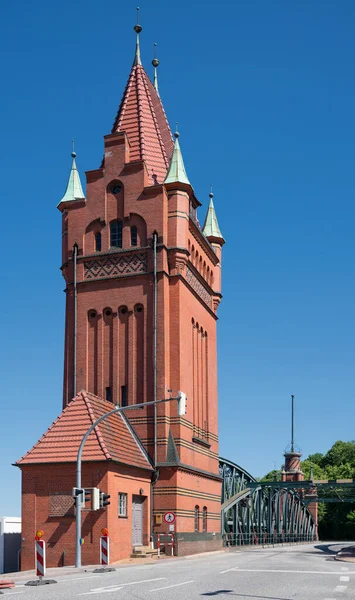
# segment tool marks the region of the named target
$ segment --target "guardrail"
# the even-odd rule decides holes
[[[245,534],[243,533],[226,533],[222,535],[224,547],[239,546],[249,545],[265,547],[269,545],[273,546],[278,545],[304,543],[310,543],[316,541],[317,537],[313,534],[279,534],[275,533],[273,534],[263,533],[260,535],[256,533]]]

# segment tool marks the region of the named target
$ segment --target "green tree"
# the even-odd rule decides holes
[[[277,470],[275,469],[268,473],[263,477],[261,479],[262,482],[281,481],[281,470]]]
[[[315,464],[320,465],[324,455],[320,453],[314,453],[316,454],[309,455],[308,460],[312,462],[312,464]]]

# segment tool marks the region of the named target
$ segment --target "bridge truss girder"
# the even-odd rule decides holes
[[[267,487],[267,483],[259,484],[252,476],[239,466],[227,460],[220,458],[220,473],[223,479],[222,488],[222,531],[231,543],[266,543],[270,542],[312,540],[316,535],[316,523],[306,504],[294,489],[279,482],[277,487],[274,483]]]

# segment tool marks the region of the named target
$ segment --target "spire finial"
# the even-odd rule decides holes
[[[294,452],[294,395],[291,394],[291,417],[291,452]]]
[[[176,129],[174,135],[175,139],[179,138],[179,134],[180,135],[178,131],[178,122],[176,122]]]
[[[75,146],[75,141],[73,137],[72,142],[72,151],[71,155],[73,159],[74,158],[76,157]]]
[[[134,65],[141,65],[140,50],[139,35],[142,30],[142,28],[140,24],[139,23],[139,7],[137,7],[137,22],[135,26],[134,25],[134,30],[136,33],[136,50],[135,54]]]
[[[154,87],[158,95],[159,95],[158,85],[157,68],[158,67],[160,63],[156,56],[156,49],[157,43],[154,43],[154,57],[152,61],[152,64],[154,68]]]
[[[212,189],[212,184],[210,184],[210,191],[209,196],[211,200],[212,200],[212,199],[214,196]]]

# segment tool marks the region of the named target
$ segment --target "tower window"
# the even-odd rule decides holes
[[[128,405],[127,396],[127,386],[125,385],[123,386],[121,386],[121,405],[122,407],[126,407]]]
[[[112,392],[111,387],[106,387],[106,399],[107,401],[112,402]]]
[[[111,247],[117,247],[122,248],[122,221],[113,221],[110,225],[110,243]]]
[[[137,246],[137,228],[136,226],[132,226],[131,229],[131,246]]]
[[[122,187],[120,184],[115,184],[112,189],[113,190],[111,190],[114,195],[118,195],[121,191]]]
[[[207,508],[205,505],[203,508],[203,531],[206,532],[207,532]]]
[[[101,232],[97,232],[95,235],[95,251],[99,252],[100,250],[101,252]]]
[[[199,530],[199,506],[197,505],[195,506],[194,517],[194,528],[195,532],[198,532]]]

